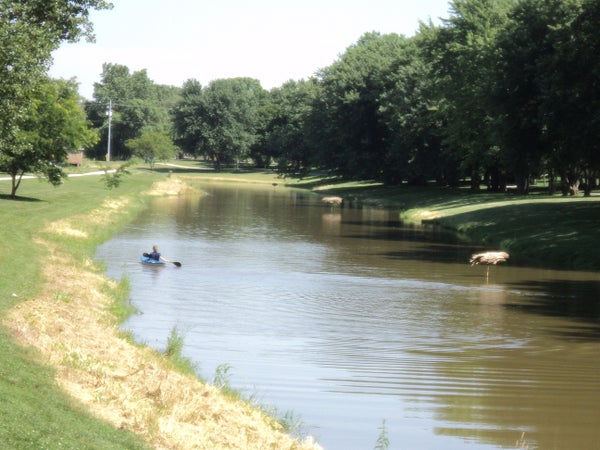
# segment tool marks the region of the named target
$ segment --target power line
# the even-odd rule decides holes
[[[174,103],[170,105],[166,104],[162,106],[157,106],[159,105],[154,106],[146,104],[134,103],[126,103],[122,101],[112,101],[112,107],[116,106],[130,108],[137,108],[154,109],[169,110],[177,105]],[[107,106],[111,102],[110,98],[108,102],[104,101],[86,101],[85,104],[94,104],[102,106]]]

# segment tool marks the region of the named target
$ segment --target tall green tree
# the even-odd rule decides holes
[[[348,48],[339,60],[319,73],[322,89],[322,97],[315,109],[317,121],[321,122],[320,137],[321,147],[320,151],[322,163],[344,176],[354,178],[381,179],[389,144],[390,134],[385,122],[382,117],[381,104],[383,96],[392,89],[393,81],[391,76],[403,63],[403,49],[406,44],[406,38],[395,34],[383,35],[376,33],[367,33],[360,38],[356,44]]]
[[[184,154],[189,154],[195,156],[202,154],[202,137],[201,133],[202,123],[202,117],[205,111],[203,89],[201,84],[196,79],[190,79],[185,82],[182,88],[180,99],[171,110],[175,143],[181,148]]]
[[[565,55],[566,63],[561,65],[561,73],[562,86],[569,86],[568,97],[564,99],[565,111],[571,118],[570,122],[571,128],[565,121],[561,122],[561,130],[567,131],[570,129],[574,138],[573,145],[582,151],[583,169],[585,179],[584,192],[586,196],[591,195],[591,190],[597,186],[595,182],[600,176],[600,97],[598,93],[600,89],[600,36],[600,0],[588,0],[583,2],[580,13],[571,24],[567,37],[562,38],[561,53]]]
[[[572,85],[580,75],[572,64],[585,50],[579,49],[572,38],[571,24],[581,12],[581,0],[523,0],[518,3],[510,14],[510,20],[498,40],[498,49],[501,56],[497,74],[498,95],[495,102],[501,115],[500,131],[507,163],[515,175],[519,192],[528,193],[531,177],[541,174],[544,169],[558,172],[571,190],[576,192],[581,176],[581,142],[573,138],[576,125],[583,125],[579,132],[586,128],[586,118],[581,116],[580,108],[591,101],[575,93]],[[593,59],[577,66],[586,72],[585,68]]]
[[[93,145],[97,140],[97,135],[90,127],[80,103],[77,84],[71,80],[55,80],[47,79],[43,84],[39,84],[31,93],[31,106],[28,110],[26,115],[19,123],[19,139],[23,144],[23,148],[18,154],[13,156],[10,152],[2,155],[5,171],[12,177],[11,190],[11,197],[15,196],[23,176],[27,173],[35,173],[46,178],[49,182],[55,185],[60,184],[64,174],[57,164],[65,161],[68,151],[78,151],[86,146]]]
[[[402,49],[402,62],[389,76],[392,83],[388,89],[382,96],[380,110],[390,134],[389,144],[383,167],[383,180],[388,184],[398,184],[402,182],[424,185],[434,178],[439,184],[453,184],[455,178],[450,161],[441,154],[440,125],[436,109],[431,107],[437,104],[432,91],[431,69],[419,50],[421,34],[407,40]]]
[[[431,34],[434,39],[426,43],[426,50],[433,69],[432,75],[437,87],[438,102],[436,106],[444,123],[443,143],[447,150],[461,161],[461,169],[464,175],[470,178],[472,189],[479,189],[482,177],[493,172],[495,181],[492,188],[500,188],[504,183],[500,182],[501,162],[495,136],[496,118],[490,100],[494,89],[493,76],[496,65],[496,37],[507,21],[507,15],[515,0],[455,0],[450,3],[450,17],[446,19],[437,33]]]
[[[288,81],[279,88],[273,89],[269,94],[271,106],[269,118],[261,135],[260,146],[265,157],[277,162],[278,171],[283,174],[292,173],[303,173],[311,169],[316,161],[315,147],[311,139],[310,119],[313,109],[313,105],[320,94],[320,88],[315,79],[296,81]]]
[[[131,156],[131,149],[125,144],[128,140],[137,138],[146,130],[170,134],[172,125],[169,114],[169,110],[178,99],[179,89],[155,84],[149,77],[145,69],[131,73],[127,66],[118,64],[104,63],[100,82],[94,84],[94,101],[86,103],[87,114],[99,131],[101,138],[97,145],[88,153],[92,156],[103,160],[106,156],[108,145],[108,114],[111,114],[111,140],[110,144],[111,154],[111,159],[126,160]]]
[[[546,112],[544,116],[545,136],[551,151],[548,170],[552,173],[557,173],[561,175],[563,191],[575,194],[582,185],[585,195],[589,196],[597,178],[600,173],[600,101],[598,91],[600,84],[600,65],[597,51],[600,50],[600,41],[598,30],[600,23],[600,1],[565,1],[559,6],[555,4],[547,14],[549,24],[548,39],[551,43],[552,53],[548,55],[541,78],[541,108]]]
[[[0,171],[15,173],[27,168],[35,151],[22,128],[31,109],[35,90],[43,81],[51,60],[51,53],[63,41],[76,41],[83,36],[93,39],[91,23],[88,18],[89,10],[110,8],[110,3],[98,0],[0,0]]]
[[[189,81],[183,89],[183,99],[174,109],[178,142],[185,141],[196,145],[198,153],[204,155],[213,161],[217,170],[224,164],[238,164],[249,156],[250,150],[258,138],[257,133],[260,121],[260,110],[265,101],[266,92],[257,80],[249,78],[233,78],[212,81],[207,87],[201,90],[201,95],[196,95],[199,85]]]

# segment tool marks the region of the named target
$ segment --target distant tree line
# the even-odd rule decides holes
[[[181,97],[171,112],[174,141],[187,152],[212,158],[217,166],[249,158],[259,165],[275,163],[281,173],[302,173],[317,167],[351,179],[373,179],[389,184],[423,185],[432,182],[453,187],[468,179],[475,190],[483,184],[490,190],[504,190],[509,183],[515,185],[520,193],[528,193],[532,180],[545,175],[552,189],[559,188],[566,193],[576,194],[582,185],[588,195],[600,174],[600,0],[455,0],[450,3],[450,17],[439,26],[423,22],[418,33],[410,38],[394,34],[366,33],[331,65],[319,71],[313,79],[289,82],[267,93],[252,79],[217,80],[204,87],[192,79],[181,89]]]
[[[600,0],[454,0],[449,3],[449,17],[440,24],[424,23],[413,37],[373,32],[364,34],[331,64],[306,80],[291,80],[268,92],[252,78],[219,79],[204,86],[192,78],[181,87],[156,85],[143,70],[131,73],[125,65],[104,64],[100,82],[94,85],[94,100],[84,103],[85,118],[73,106],[74,83],[45,79],[51,51],[63,40],[74,40],[90,31],[86,10],[111,7],[107,2],[91,0],[0,1],[0,171],[11,173],[15,181],[26,171],[39,171],[53,181],[61,179],[48,161],[60,160],[66,150],[84,146],[88,157],[107,159],[109,123],[111,159],[126,160],[136,154],[150,163],[180,153],[208,159],[218,168],[248,162],[260,167],[273,167],[283,174],[304,174],[316,168],[350,179],[369,179],[389,184],[456,186],[467,181],[472,187],[500,191],[513,184],[521,194],[529,192],[532,181],[545,176],[552,190],[561,189],[565,194],[590,193],[600,176]],[[61,140],[42,133],[51,115],[52,98],[62,98],[73,107],[71,132],[57,122],[53,125]],[[92,135],[84,133],[81,123],[91,123]]]

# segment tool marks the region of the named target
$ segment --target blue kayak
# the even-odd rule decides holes
[[[165,263],[164,261],[160,260],[156,260],[143,255],[140,258],[142,263],[152,265],[164,265]]]

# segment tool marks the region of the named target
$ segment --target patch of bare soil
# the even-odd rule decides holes
[[[19,302],[2,321],[19,343],[38,348],[49,364],[55,368],[58,383],[75,398],[86,404],[93,413],[118,427],[130,430],[142,436],[149,444],[158,449],[320,449],[310,441],[299,442],[286,435],[279,424],[258,410],[244,403],[228,399],[214,387],[170,369],[168,360],[156,351],[132,343],[120,334],[110,309],[115,282],[97,272],[91,260],[82,264],[66,253],[52,239],[52,234],[67,234],[77,238],[85,237],[85,221],[79,216],[75,225],[68,220],[59,221],[44,230],[49,239],[40,239],[38,243],[48,250],[43,269],[45,284],[39,297]],[[100,210],[106,208],[106,204],[86,217],[90,223],[110,219]],[[126,206],[126,202],[115,202],[112,214]]]

